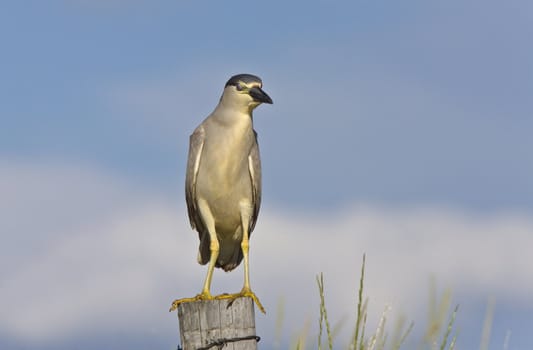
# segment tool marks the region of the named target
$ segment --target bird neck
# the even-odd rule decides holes
[[[232,103],[231,101],[227,101],[221,100],[217,106],[212,114],[223,123],[248,123],[253,124],[253,108],[248,107],[241,104]]]
[[[222,108],[230,110],[238,111],[238,112],[247,114],[251,116],[253,111],[260,103],[247,102],[249,103],[243,101],[243,100],[229,94],[223,94],[221,97],[217,108]]]

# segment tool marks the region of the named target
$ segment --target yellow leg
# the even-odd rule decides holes
[[[248,230],[243,230],[243,238],[241,244],[241,248],[243,252],[244,260],[244,283],[243,290],[250,290],[249,273],[249,245]]]
[[[204,283],[201,293],[191,298],[186,298],[178,299],[173,302],[169,311],[171,312],[177,309],[179,304],[201,300],[212,300],[214,299],[210,292],[210,287],[214,269],[219,253],[219,244],[215,230],[214,220],[206,202],[202,200],[199,200],[199,209],[210,236],[210,257],[207,274]]]

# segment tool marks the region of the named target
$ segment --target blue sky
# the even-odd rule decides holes
[[[412,318],[422,317],[429,276],[435,275],[442,288],[453,287],[456,301],[464,306],[460,342],[464,347],[477,345],[486,299],[496,297],[493,348],[500,348],[507,329],[512,329],[511,348],[521,349],[533,345],[523,321],[533,319],[533,263],[526,248],[533,245],[533,137],[533,65],[533,7],[528,1],[455,1],[441,2],[311,1],[300,3],[273,2],[258,4],[242,1],[223,3],[164,1],[61,1],[4,2],[0,6],[0,40],[2,44],[0,127],[0,229],[3,290],[12,301],[2,307],[13,311],[0,317],[0,347],[22,348],[71,348],[73,344],[104,348],[174,348],[176,320],[160,312],[172,298],[197,293],[205,270],[195,263],[197,237],[189,229],[184,205],[183,185],[189,133],[214,108],[227,78],[243,71],[261,76],[274,104],[257,108],[253,119],[259,133],[264,175],[263,209],[252,243],[252,276],[268,309],[274,311],[279,296],[298,302],[297,289],[314,289],[314,274],[322,270],[331,276],[332,310],[341,314],[351,300],[344,285],[355,287],[360,256],[366,251],[369,256],[369,286],[379,314],[384,303],[413,306],[403,311]],[[306,311],[317,301],[310,291],[306,305],[295,306],[289,319],[296,332],[315,313]],[[230,291],[240,288],[241,270],[230,274],[215,273],[215,284]],[[275,319],[273,311],[259,321],[259,333],[271,336]],[[61,300],[74,300],[89,293],[88,308],[59,307]],[[37,292],[44,298],[36,305],[24,302]],[[278,271],[289,263],[298,279]],[[272,265],[272,251],[286,256]],[[149,322],[127,320],[144,314]],[[412,278],[395,280],[406,269]],[[331,232],[333,240],[322,238],[324,231]],[[127,312],[127,304],[141,306]]]

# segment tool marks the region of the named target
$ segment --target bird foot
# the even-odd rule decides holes
[[[174,300],[168,312],[172,312],[176,310],[180,304],[191,302],[193,302],[203,300],[211,300],[216,299],[208,292],[203,292],[191,298],[185,298]]]
[[[223,294],[215,296],[214,299],[219,300],[229,299],[234,300],[238,298],[246,297],[250,297],[252,299],[263,314],[266,314],[266,312],[255,293],[250,290],[252,289],[247,288],[243,288],[240,293],[228,294]]]

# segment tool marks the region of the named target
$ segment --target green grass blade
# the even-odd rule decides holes
[[[317,278],[317,282],[319,290],[320,300],[320,311],[319,332],[319,336],[318,343],[319,349],[321,349],[322,335],[323,330],[321,325],[324,323],[326,327],[326,331],[328,339],[328,345],[330,350],[334,349],[333,348],[333,344],[331,328],[328,319],[327,310],[325,305],[324,284],[323,277],[322,272]]]
[[[447,342],[453,326],[459,306],[460,305],[457,305],[454,310],[452,314],[446,330],[446,332],[443,338],[440,348],[440,350],[444,350],[446,346]]]
[[[360,279],[358,295],[357,316],[356,318],[355,333],[352,343],[355,350],[358,343],[360,330],[361,328],[361,324],[363,317],[362,312],[363,300],[364,280],[364,276],[366,260],[366,252],[363,256]],[[359,349],[363,349],[360,346]]]

